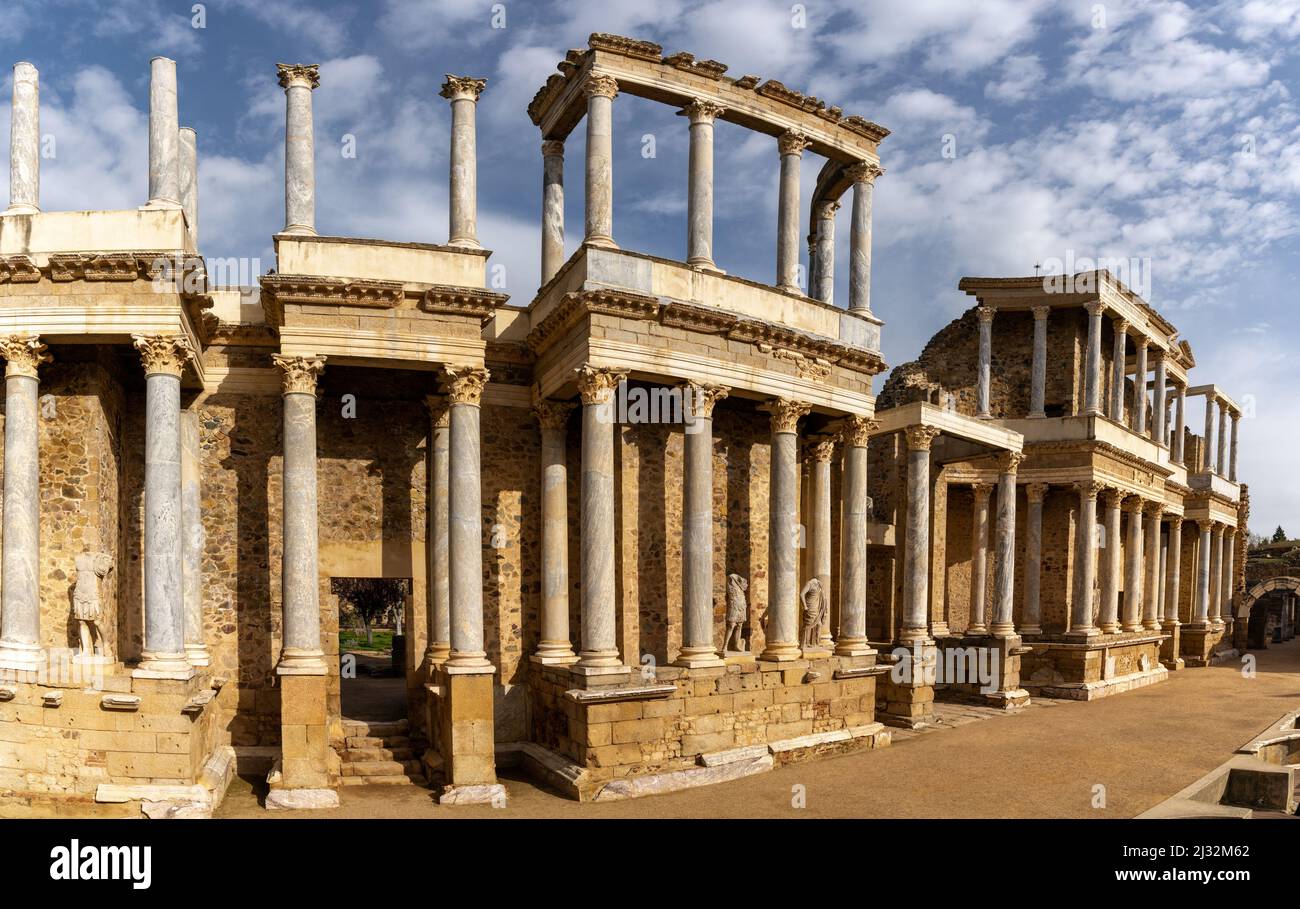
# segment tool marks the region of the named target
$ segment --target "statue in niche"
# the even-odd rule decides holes
[[[743,634],[743,628],[748,616],[748,606],[746,596],[748,581],[739,575],[734,573],[728,575],[726,610],[725,618],[726,624],[726,633],[724,639],[723,651],[746,652],[747,646]],[[736,645],[732,648],[733,637]]]
[[[807,582],[800,595],[804,610],[801,646],[806,649],[812,649],[820,646],[821,625],[828,606],[827,599],[819,579],[814,577]]]
[[[104,659],[112,659],[99,624],[102,618],[100,591],[100,581],[113,571],[113,557],[106,553],[97,553],[86,551],[75,558],[76,581],[73,593],[73,616],[78,622],[80,637],[80,655],[85,657],[94,655]]]

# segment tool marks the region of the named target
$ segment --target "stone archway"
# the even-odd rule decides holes
[[[1239,602],[1236,616],[1240,627],[1247,627],[1247,646],[1253,648],[1266,647],[1268,642],[1263,636],[1267,618],[1264,610],[1256,611],[1254,607],[1275,591],[1288,591],[1300,596],[1300,578],[1289,576],[1278,576],[1261,581],[1253,586]]]

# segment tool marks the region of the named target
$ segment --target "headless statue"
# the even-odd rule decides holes
[[[723,651],[745,652],[747,648],[743,633],[743,627],[748,617],[748,607],[746,596],[748,581],[737,574],[733,573],[728,575],[726,610],[726,630]]]
[[[76,582],[73,593],[73,616],[78,622],[80,638],[80,652],[82,656],[96,655],[108,659],[112,657],[99,626],[102,616],[99,582],[113,571],[113,558],[105,553],[83,552],[75,558]]]
[[[807,582],[800,595],[803,605],[803,622],[801,646],[805,649],[812,649],[820,646],[820,635],[824,614],[828,604],[819,579],[814,577]]]

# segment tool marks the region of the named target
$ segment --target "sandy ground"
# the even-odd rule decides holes
[[[260,783],[236,778],[217,816],[222,817],[283,817],[398,818],[815,817],[916,818],[1131,817],[1166,799],[1228,759],[1232,752],[1290,709],[1300,708],[1300,643],[1299,639],[1250,654],[1257,658],[1257,675],[1245,679],[1239,663],[1173,673],[1166,683],[1092,702],[1050,702],[1015,714],[968,720],[928,732],[901,735],[886,749],[794,765],[743,780],[670,794],[605,804],[578,804],[507,770],[508,807],[439,807],[429,790],[419,787],[345,787],[338,810],[311,812],[267,812],[259,806]],[[1106,808],[1092,808],[1094,785],[1105,786]],[[804,787],[805,807],[794,807],[796,787]]]

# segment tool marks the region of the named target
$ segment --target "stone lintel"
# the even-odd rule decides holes
[[[565,692],[566,697],[576,702],[585,704],[637,700],[659,699],[671,696],[677,690],[675,685],[643,685],[637,686],[591,689],[570,689]]]

